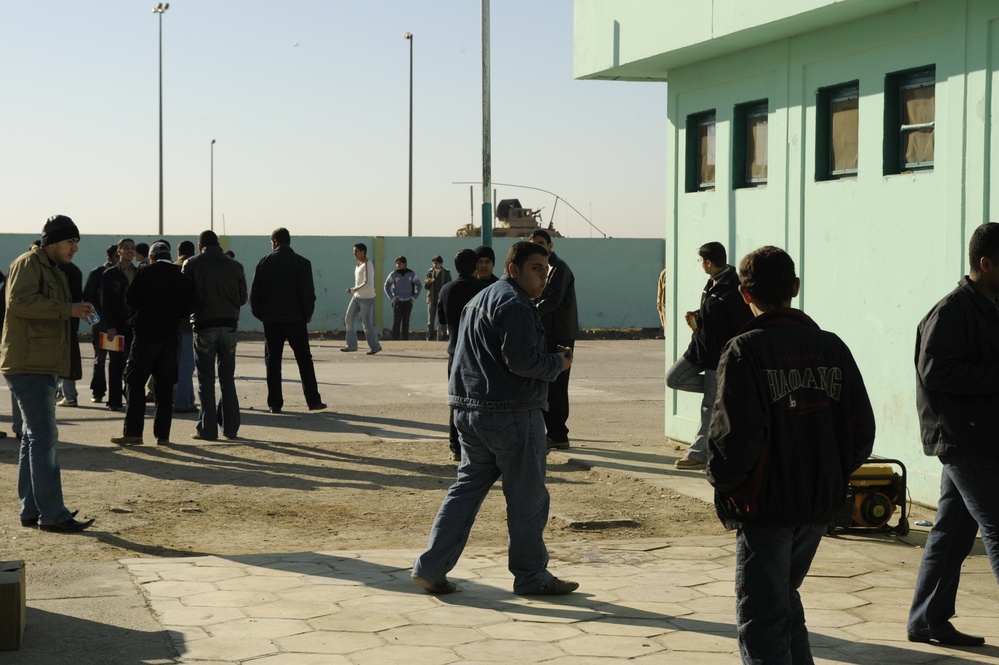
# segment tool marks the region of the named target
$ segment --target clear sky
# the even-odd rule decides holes
[[[209,226],[211,213],[211,139],[214,145],[214,226],[230,235],[265,234],[282,225],[297,235],[405,235],[407,230],[409,75],[409,45],[402,33],[414,34],[414,236],[449,236],[472,219],[469,185],[452,182],[482,182],[480,0],[243,0],[176,0],[163,16],[164,221],[166,235],[195,234]],[[158,22],[151,0],[99,0],[95,2],[0,0],[0,232],[33,232],[55,212],[73,216],[83,232],[156,236],[158,227]],[[559,195],[611,237],[662,237],[665,229],[666,89],[664,84],[572,80],[572,0],[492,0],[492,181],[541,188]],[[548,193],[495,185],[499,198],[519,198],[526,207],[538,208],[566,237],[600,237],[583,219]],[[480,224],[481,184],[474,187],[474,222]]]

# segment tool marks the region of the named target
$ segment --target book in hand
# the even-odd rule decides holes
[[[110,339],[106,332],[101,332],[99,335],[99,347],[103,350],[119,352],[123,352],[124,348],[124,339],[121,335],[117,335]]]

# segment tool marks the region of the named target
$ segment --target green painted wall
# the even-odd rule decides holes
[[[555,252],[570,264],[575,274],[580,321],[583,328],[657,328],[659,321],[655,306],[656,284],[665,260],[664,240],[658,239],[615,239],[555,239]],[[340,237],[292,236],[292,247],[312,262],[317,294],[317,306],[311,330],[343,330],[343,319],[350,296],[343,291],[353,285],[353,243],[363,242],[374,259],[380,285],[394,266],[395,257],[406,256],[409,267],[424,277],[434,255],[440,254],[454,276],[453,257],[460,249],[479,246],[479,239],[444,237]],[[267,237],[228,236],[221,239],[222,246],[233,251],[246,270],[249,287],[257,261],[271,250]],[[90,269],[104,262],[104,249],[119,238],[105,235],[87,235],[85,226],[81,226],[82,240],[74,262],[86,276]],[[38,235],[4,233],[0,238],[0,265],[5,275],[11,261],[23,252]],[[380,288],[376,324],[380,330],[391,327],[392,315],[387,299]],[[421,293],[421,303],[415,306],[411,319],[411,330],[426,330],[426,305]],[[494,238],[493,246],[497,256],[496,275],[501,275],[504,256],[514,239]],[[240,323],[241,330],[263,330],[245,306]],[[184,237],[166,236],[174,249]],[[156,238],[135,238],[149,243]]]
[[[670,294],[674,325],[668,335],[668,359],[682,354],[688,335],[679,315],[695,306],[705,278],[695,262],[696,248],[707,240],[723,241],[734,259],[765,243],[785,247],[796,260],[803,284],[797,304],[823,327],[839,334],[852,349],[863,372],[879,420],[875,454],[904,460],[909,470],[909,487],[917,501],[935,503],[939,482],[939,463],[922,455],[915,409],[914,332],[919,319],[967,272],[966,241],[975,226],[994,217],[995,186],[990,176],[998,149],[991,125],[997,63],[996,29],[999,24],[999,3],[982,0],[927,0],[851,22],[842,23],[661,72],[660,78],[668,81],[668,202],[667,256],[671,271]],[[935,168],[930,172],[882,175],[885,74],[932,64],[936,66]],[[859,79],[859,174],[853,179],[815,181],[815,109],[817,89]],[[763,98],[769,99],[768,182],[763,188],[732,189],[732,118],[735,105]],[[717,182],[714,191],[684,192],[686,116],[710,109],[717,113]],[[666,430],[670,436],[690,441],[696,429],[696,396],[668,392]],[[660,2],[627,3],[629,15],[643,5],[653,17],[663,13]],[[577,15],[576,42],[590,37]],[[606,23],[613,11],[605,6],[599,23]],[[598,3],[576,0],[591,9]]]

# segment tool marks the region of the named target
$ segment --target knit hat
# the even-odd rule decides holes
[[[495,264],[496,262],[495,253],[492,247],[485,245],[476,246],[475,251],[477,258],[487,258]]]
[[[79,230],[71,218],[63,215],[56,215],[48,219],[44,225],[42,234],[41,243],[42,247],[70,239],[79,239],[80,235]]]
[[[167,259],[171,259],[171,252],[169,246],[164,242],[155,242],[151,247],[149,253],[149,257],[159,259],[163,258]]]

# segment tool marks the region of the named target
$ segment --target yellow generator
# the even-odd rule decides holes
[[[906,507],[906,468],[900,460],[872,457],[851,475],[844,504],[827,531],[831,534],[837,529],[850,529],[857,528],[882,530],[905,536],[909,531]],[[897,525],[891,528],[889,524],[896,510],[900,510]],[[894,466],[898,467],[900,473],[895,471]]]

